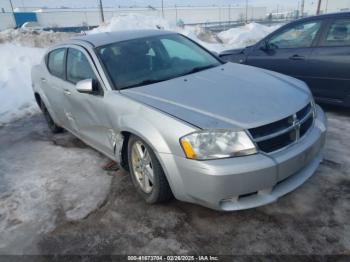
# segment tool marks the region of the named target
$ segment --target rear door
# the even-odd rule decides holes
[[[315,49],[310,59],[310,65],[309,70],[310,74],[307,80],[315,96],[320,99],[324,100],[328,102],[340,103],[345,100],[350,100],[350,17],[348,18],[331,19],[327,25],[321,38],[319,44]]]
[[[64,96],[63,92],[65,84],[65,68],[64,70],[65,62],[66,48],[58,48],[48,53],[46,60],[47,70],[48,68],[48,73],[40,79],[43,92],[49,101],[49,105],[46,105],[50,111],[50,114],[53,116],[56,123],[64,126],[66,121],[65,116],[64,105],[63,107]]]
[[[256,45],[253,51],[248,55],[247,64],[282,73],[304,80],[307,76],[308,62],[315,42],[319,35],[322,23],[320,20],[314,20],[312,21],[305,21],[293,24],[278,31],[259,45]]]
[[[111,135],[110,122],[105,112],[106,106],[104,102],[104,89],[102,82],[91,58],[84,48],[76,46],[68,48],[67,54],[66,71],[66,78],[67,80],[64,91],[66,102],[67,115],[69,120],[69,129],[74,133],[78,134],[94,147],[109,155],[113,155],[113,147],[110,139]],[[76,85],[80,80],[93,79],[99,83],[99,91],[92,93],[81,93],[76,90]]]

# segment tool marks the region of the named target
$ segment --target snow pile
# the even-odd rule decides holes
[[[108,22],[94,29],[87,32],[88,34],[106,32],[141,29],[139,30],[146,29],[153,29],[174,30],[175,26],[170,24],[170,22],[160,17],[149,16],[137,14],[128,14],[126,15],[122,15],[114,17]]]
[[[186,26],[183,28],[179,27],[160,17],[147,16],[138,14],[128,14],[121,16],[113,17],[110,22],[104,24],[88,32],[88,34],[117,31],[139,29],[160,29],[174,31],[178,32],[186,36],[199,43],[208,49],[212,51],[220,52],[227,49],[243,47],[253,44],[273,31],[277,29],[280,25],[270,27],[255,23],[251,23],[241,27],[234,28],[221,32],[217,36],[210,32],[198,26]]]
[[[218,53],[227,49],[223,44],[218,41],[217,37],[210,32],[205,30],[202,28],[198,26],[187,26],[184,28],[178,28],[177,32],[178,32],[190,38],[203,46],[209,50],[214,51]]]
[[[255,43],[270,33],[276,30],[280,25],[270,27],[256,23],[251,23],[244,26],[230,29],[222,32],[217,35],[222,41],[226,47],[233,48],[239,48],[254,44]]]
[[[38,112],[38,108],[35,101],[31,87],[31,70],[32,66],[38,64],[41,60],[45,52],[45,48],[53,44],[67,39],[75,35],[71,33],[51,32],[46,31],[36,32],[30,32],[19,29],[9,29],[0,32],[0,92],[0,126],[18,118]]]
[[[12,44],[0,44],[0,58],[1,56],[0,65],[0,96],[1,100],[0,107],[0,125],[21,117],[38,111],[38,108],[35,102],[31,86],[31,79],[30,74],[32,66],[39,63],[44,53],[44,49],[19,46]]]
[[[128,15],[117,16],[112,18],[109,22],[102,25],[94,29],[87,32],[89,34],[99,33],[104,32],[108,32],[129,30],[142,29],[159,29],[173,31],[178,32],[184,35],[201,44],[207,48],[214,51],[220,51],[224,50],[224,46],[217,41],[210,32],[205,32],[202,28],[193,26],[189,27],[181,28],[171,23],[167,20],[160,17],[149,16],[137,14],[126,14]]]
[[[0,32],[0,43],[15,43],[19,45],[33,47],[47,47],[55,43],[63,41],[68,39],[78,34],[74,33],[61,32],[41,31],[31,31],[20,29],[9,29]]]

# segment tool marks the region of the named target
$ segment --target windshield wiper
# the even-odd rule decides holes
[[[156,83],[167,80],[165,79],[166,80],[161,79],[163,80],[149,79],[145,79],[147,80],[144,80],[135,84],[127,86],[126,86],[120,89],[126,89],[140,86]]]
[[[210,65],[197,67],[192,68],[190,71],[189,71],[185,73],[178,76],[174,76],[163,79],[147,79],[139,82],[135,84],[123,87],[120,89],[125,89],[137,87],[145,85],[147,85],[164,81],[169,80],[173,78],[190,74],[194,73],[218,66],[219,65],[213,64]]]
[[[205,70],[211,68],[218,66],[220,64],[210,64],[212,65],[203,66],[195,67],[191,69],[191,70],[183,74],[184,75],[192,74],[197,72]]]

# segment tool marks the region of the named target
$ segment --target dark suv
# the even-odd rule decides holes
[[[350,107],[350,12],[329,14],[305,18],[292,22],[283,26],[260,41],[256,44],[242,49],[228,50],[221,53],[220,56],[223,60],[233,62],[246,64],[279,72],[305,81],[309,86],[316,100],[322,102],[346,106]]]

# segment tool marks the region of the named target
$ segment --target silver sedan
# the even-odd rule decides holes
[[[315,171],[321,161],[326,131],[326,119],[322,110],[314,102],[308,87],[301,81],[273,72],[248,66],[223,62],[212,53],[191,40],[177,33],[158,30],[142,30],[95,34],[79,37],[49,48],[41,64],[32,68],[32,84],[35,96],[52,132],[67,130],[130,171],[131,177],[137,191],[149,204],[170,200],[173,196],[180,200],[195,203],[218,210],[237,210],[255,207],[272,202],[303,184]]]

